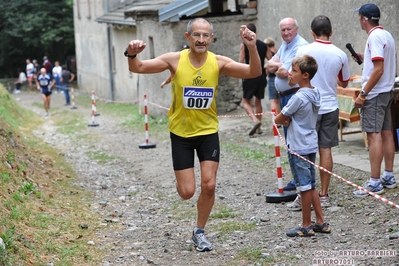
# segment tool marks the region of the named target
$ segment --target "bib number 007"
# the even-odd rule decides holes
[[[213,100],[214,92],[214,88],[194,87],[184,87],[183,95],[183,99],[184,107],[188,109],[209,109],[211,106]]]
[[[189,108],[193,108],[202,109],[207,108],[209,100],[209,98],[188,98],[187,101],[187,105]]]

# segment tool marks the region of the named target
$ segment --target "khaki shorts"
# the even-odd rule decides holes
[[[391,92],[382,93],[371,99],[365,101],[363,106],[360,111],[362,128],[362,132],[375,133],[379,133],[386,130],[391,130],[391,111],[390,107],[393,100],[394,92],[390,91]]]

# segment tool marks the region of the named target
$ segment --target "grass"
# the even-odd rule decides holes
[[[41,122],[35,114],[20,107],[0,84],[0,211],[0,237],[5,245],[5,249],[0,248],[0,266],[27,265],[45,265],[50,262],[56,265],[100,265],[103,252],[100,248],[88,246],[87,241],[91,240],[96,241],[95,229],[100,218],[92,212],[90,204],[92,195],[81,188],[73,185],[76,175],[71,168],[55,150],[30,133],[39,126]],[[73,120],[60,122],[64,134],[81,129]],[[88,229],[84,230],[77,225],[85,223],[89,224]]]
[[[227,208],[226,206],[222,206],[222,207],[216,205],[215,207],[214,205],[213,211],[210,215],[209,219],[217,219],[234,218],[238,216],[232,208]]]
[[[84,154],[86,154],[92,159],[97,161],[98,163],[103,164],[109,161],[116,159],[118,157],[108,155],[102,152],[87,152]]]
[[[257,227],[257,226],[255,222],[247,223],[240,222],[236,220],[230,220],[228,221],[219,223],[213,227],[222,235],[230,234],[231,233],[235,231],[249,231]]]
[[[96,107],[98,114],[104,113],[104,114],[120,118],[123,118],[121,125],[127,128],[136,132],[145,133],[145,127],[144,116],[143,112],[140,112],[140,108],[137,103],[133,104],[129,103],[116,103],[100,101],[96,101]],[[163,134],[168,131],[168,120],[165,113],[165,117],[156,117],[148,116],[148,120],[149,130],[150,135],[162,140],[170,135]],[[87,108],[91,109],[91,101],[87,101],[87,95],[80,95],[74,98],[78,106],[83,106]]]
[[[227,143],[223,142],[221,143],[222,149],[223,149],[229,152],[233,152],[239,156],[244,158],[246,159],[253,160],[259,162],[264,162],[271,159],[275,158],[275,153],[274,148],[269,145],[263,145],[260,147],[258,146],[255,148],[244,147],[243,145],[240,145],[232,143]]]
[[[85,121],[83,117],[80,113],[76,113],[72,116],[70,111],[64,110],[59,115],[54,117],[53,120],[55,121],[55,125],[58,126],[57,133],[68,135],[75,134],[73,133],[79,132],[87,128],[87,123],[83,123],[82,121]]]
[[[170,209],[166,209],[165,212],[169,212],[173,214],[174,219],[179,220],[195,219],[197,213],[196,204],[193,200],[185,200],[177,199],[172,205]]]

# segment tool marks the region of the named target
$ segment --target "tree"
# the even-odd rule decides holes
[[[37,59],[40,64],[44,55],[48,56],[51,61],[59,60],[62,65],[67,57],[75,54],[73,19],[73,4],[72,0],[4,0],[0,2],[0,78],[17,76],[17,68],[25,69],[25,62],[26,58]]]

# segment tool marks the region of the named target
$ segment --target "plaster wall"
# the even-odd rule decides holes
[[[97,0],[74,0],[74,16],[75,38],[77,69],[78,74],[77,79],[79,88],[81,91],[88,92],[94,88],[97,94],[102,84],[108,84],[108,70],[107,65],[103,63],[108,61],[107,56],[107,34],[106,25],[95,22],[95,18],[102,15],[104,11],[103,1]]]
[[[114,97],[114,101],[119,102],[128,102],[135,103],[141,100],[138,93],[137,84],[138,76],[128,70],[128,59],[124,56],[124,52],[128,44],[131,40],[136,39],[136,27],[124,26],[122,27],[112,27],[111,32],[111,46],[113,61],[113,71]],[[103,90],[107,91],[111,91],[108,85],[106,89]],[[103,84],[106,85],[110,84],[108,81],[108,84]],[[108,65],[108,59],[107,62]]]
[[[93,88],[96,94],[100,99],[108,101],[113,100],[121,102],[135,102],[138,98],[136,86],[137,81],[137,77],[128,71],[127,59],[122,55],[129,41],[135,38],[137,28],[128,26],[116,26],[109,24],[96,22],[95,19],[105,14],[104,0],[74,0],[74,16],[76,56],[78,74],[78,85],[81,92],[89,94]],[[111,45],[113,85],[114,90],[113,92],[114,98],[111,94],[111,81],[110,77],[107,30],[109,26]]]

